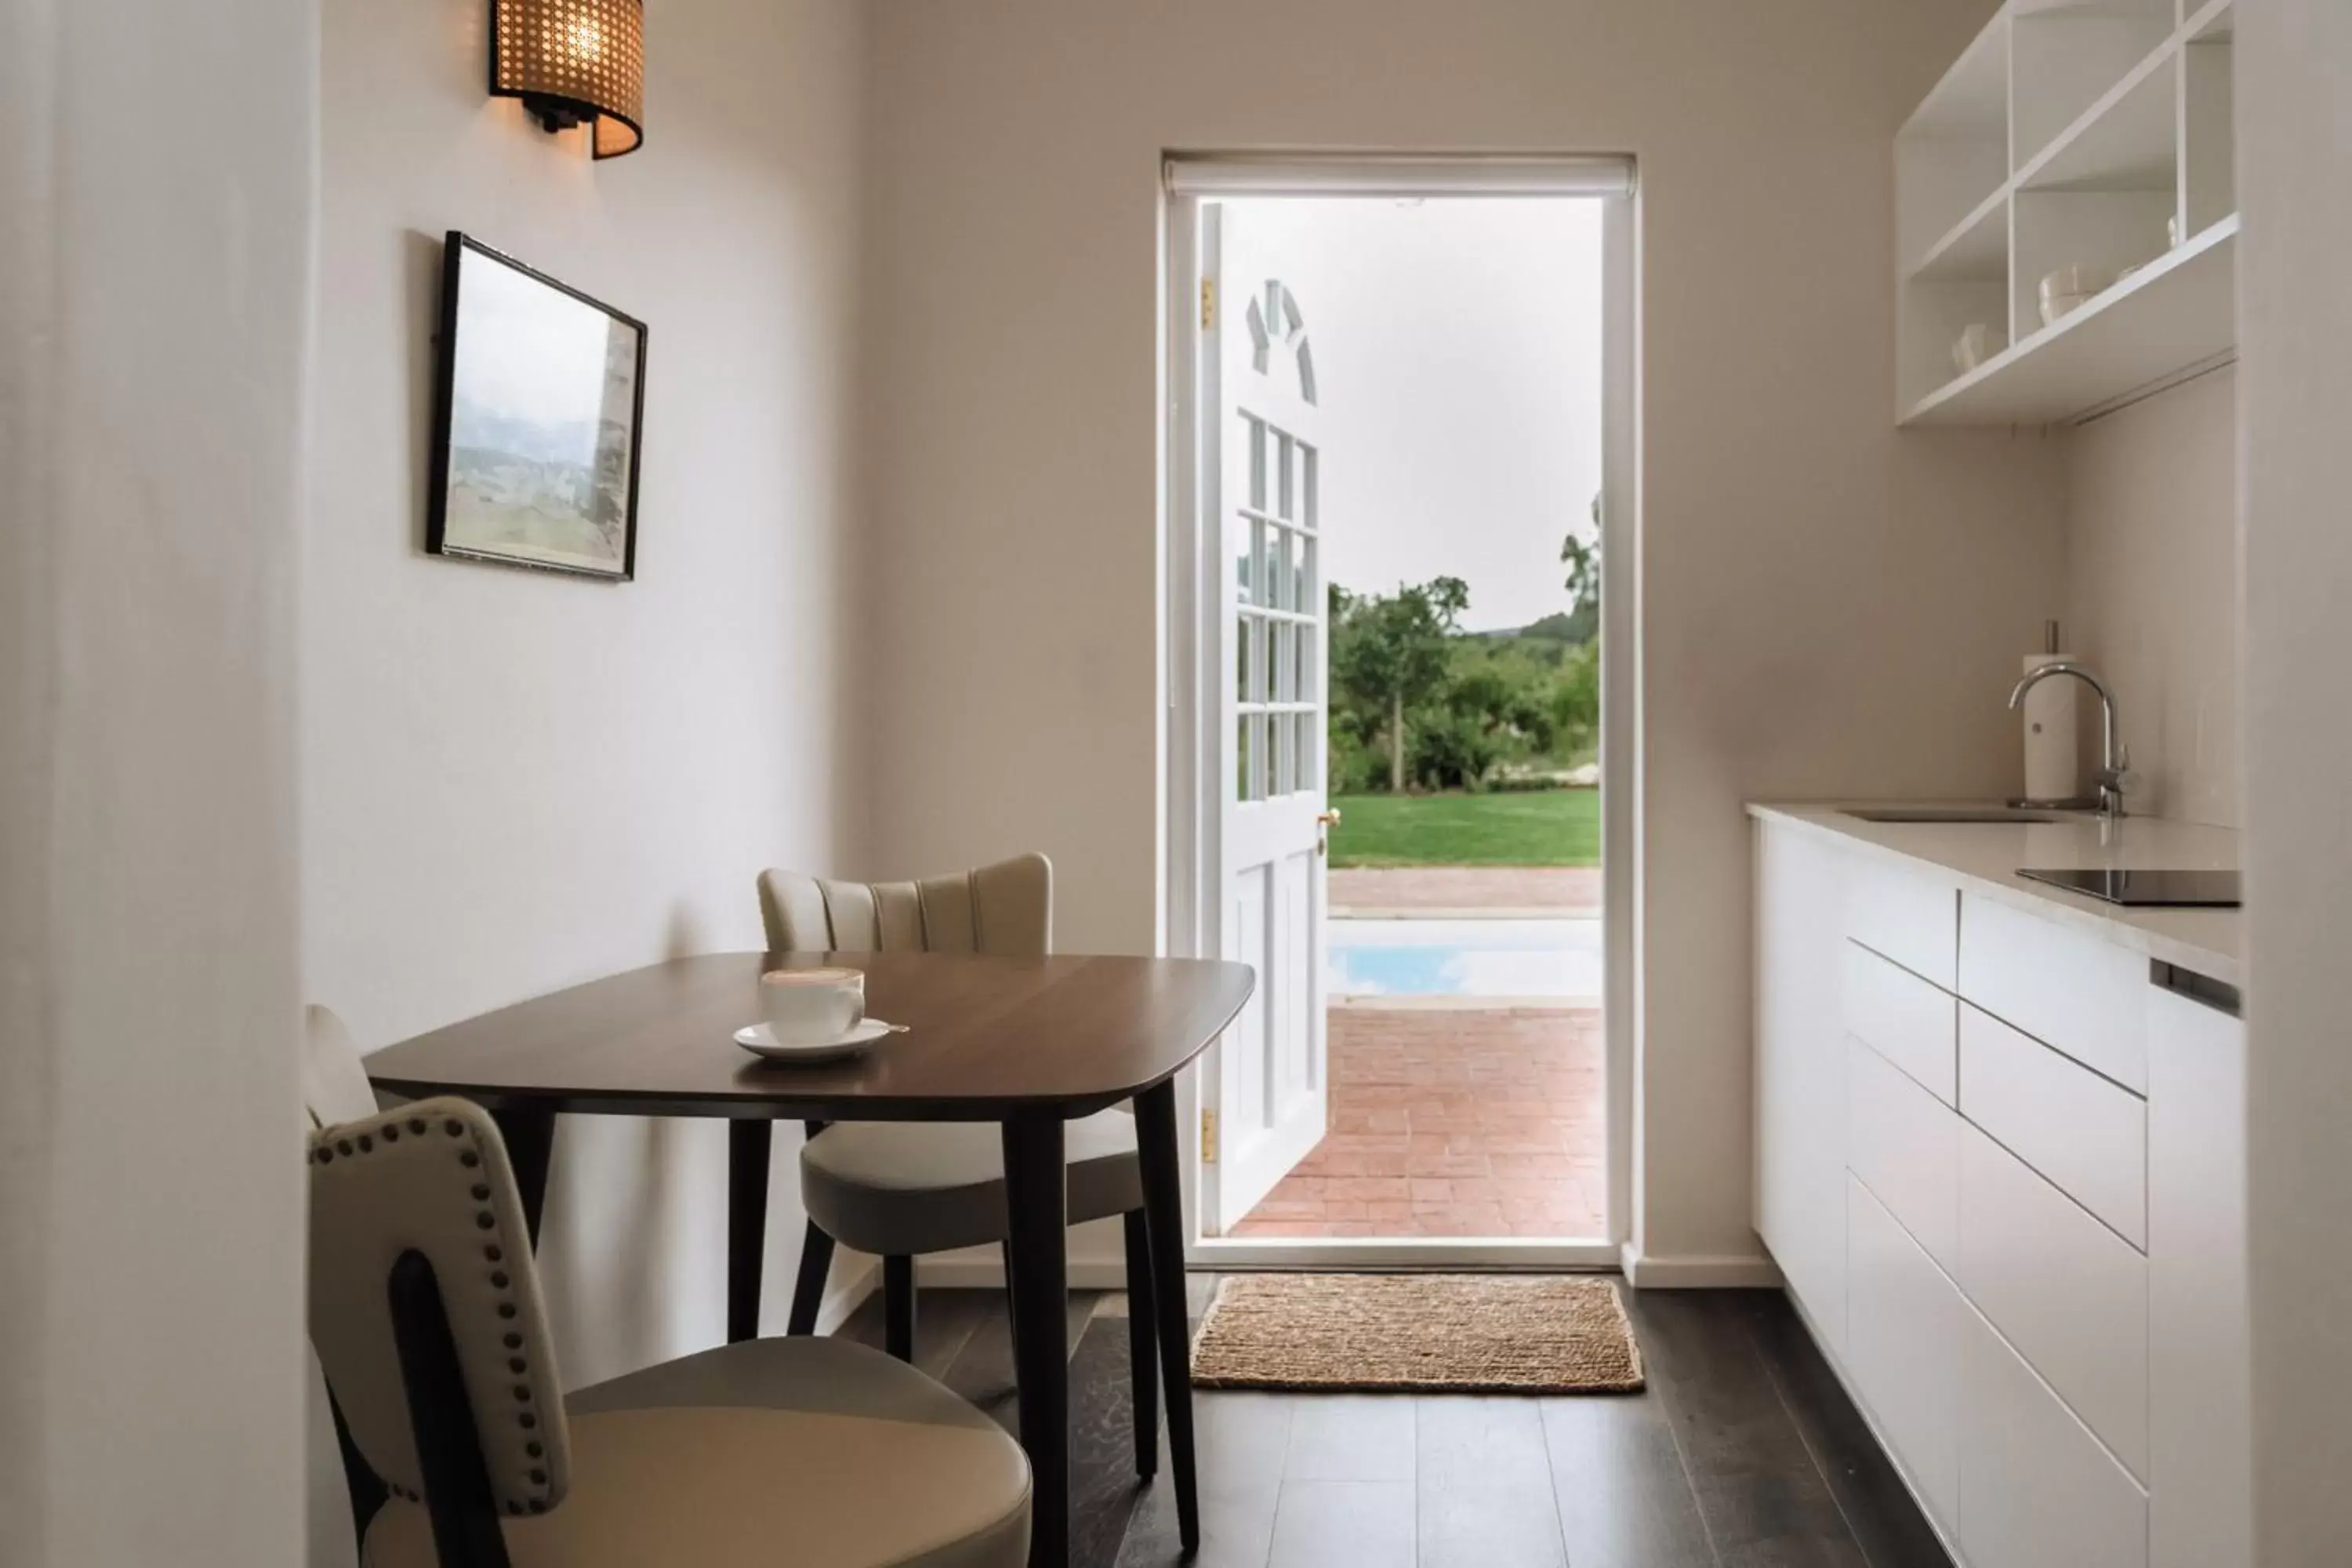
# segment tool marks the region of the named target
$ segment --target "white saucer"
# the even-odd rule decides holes
[[[893,1032],[897,1026],[870,1016],[843,1035],[825,1040],[792,1045],[778,1044],[766,1022],[739,1029],[732,1037],[737,1044],[768,1060],[809,1063],[829,1061],[856,1055],[875,1040]]]

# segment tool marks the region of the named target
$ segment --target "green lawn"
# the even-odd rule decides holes
[[[1382,795],[1348,795],[1334,800],[1343,820],[1330,834],[1331,864],[1336,867],[1392,867],[1420,865],[1568,867],[1597,866],[1600,862],[1600,797],[1596,789],[1567,789],[1551,791],[1407,796]]]

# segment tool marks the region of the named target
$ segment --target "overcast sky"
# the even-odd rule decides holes
[[[1322,507],[1330,580],[1371,593],[1449,574],[1470,584],[1470,629],[1517,626],[1567,607],[1559,548],[1570,527],[1590,533],[1590,509],[1601,475],[1601,235],[1600,204],[1586,200],[1446,200],[1423,203],[1329,199],[1234,203],[1227,256],[1257,257],[1295,292],[1307,324],[1326,423]]]

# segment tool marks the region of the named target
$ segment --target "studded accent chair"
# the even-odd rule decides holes
[[[519,1197],[496,1124],[475,1104],[449,1098],[423,1100],[311,1133],[311,1337],[356,1448],[392,1495],[366,1526],[361,1561],[369,1568],[623,1568],[678,1562],[702,1568],[1018,1568],[1027,1558],[1030,1470],[1017,1444],[980,1412],[914,1369],[866,1347],[831,1339],[753,1340],[662,1364],[564,1395]]]
[[[306,1034],[300,1077],[310,1128],[316,1129],[372,1116],[380,1105],[347,1026],[334,1011],[314,1003],[306,1007]]]
[[[801,1189],[810,1217],[790,1319],[791,1333],[813,1333],[835,1242],[884,1258],[887,1344],[900,1359],[913,1360],[917,1313],[912,1258],[919,1255],[1003,1242],[1008,1233],[1001,1129],[994,1123],[811,1123],[801,1155]],[[1031,854],[959,873],[916,881],[872,884],[831,880],[771,868],[757,879],[769,949],[773,953],[923,951],[1032,957],[1052,951],[1052,868],[1045,856]],[[1071,1225],[1118,1215],[1124,1219],[1139,1473],[1148,1479],[1155,1471],[1157,1410],[1151,1298],[1134,1116],[1124,1107],[1071,1121],[1066,1131],[1067,1212]]]

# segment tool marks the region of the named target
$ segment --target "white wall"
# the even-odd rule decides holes
[[[0,8],[0,1557],[16,1568],[171,1563],[197,1568],[284,1568],[301,1549],[303,1221],[299,1094],[294,708],[294,574],[315,185],[316,13],[311,0],[164,8],[131,0],[22,0]]]
[[[2240,824],[2238,439],[2236,373],[2225,370],[2199,379],[2068,433],[2066,643],[2116,689],[2121,728],[2137,777],[2128,808],[2137,813],[2230,826]],[[2084,780],[2098,758],[2094,700],[2083,694]]]
[[[2001,793],[2019,773],[2019,740],[2002,700],[2042,620],[2062,608],[2061,473],[2053,443],[1995,433],[1916,437],[1893,429],[1891,136],[1994,7],[1993,2],[1526,0],[1096,4],[1089,0],[879,0],[872,8],[869,386],[876,542],[875,855],[887,870],[948,864],[1034,846],[1057,863],[1064,946],[1148,952],[1157,934],[1160,160],[1164,148],[1630,149],[1643,163],[1644,417],[1645,985],[1640,1121],[1643,1249],[1682,1259],[1751,1258],[1747,796]]]
[[[2352,921],[2352,709],[2347,702],[2345,611],[2352,588],[2352,290],[2346,284],[2352,225],[2352,10],[2336,0],[2268,0],[2242,7],[2237,38],[2239,180],[2245,226],[2239,284],[2244,416],[2245,688],[2251,1184],[2258,1556],[2270,1568],[2333,1560],[2352,1535],[2352,1257],[2343,1216],[2352,1210],[2352,1053],[2346,1050],[2346,942]]]
[[[851,414],[861,28],[850,0],[721,0],[650,8],[645,148],[601,165],[483,92],[486,6],[478,0],[328,0],[317,468],[302,551],[304,985],[372,1046],[570,984],[677,954],[760,945],[753,877],[769,864],[830,870],[847,829],[846,599],[853,574]],[[426,557],[421,545],[440,235],[459,227],[646,321],[650,330],[636,577],[622,586]],[[719,1123],[578,1119],[559,1131],[543,1256],[567,1380],[576,1384],[717,1342],[723,1335],[725,1135]],[[779,1136],[767,1316],[781,1329],[800,1236],[791,1131]]]
[[[1406,204],[1385,200],[1247,201],[1228,216],[1297,297],[1313,342],[1325,453],[1319,470],[1327,580],[1362,593],[1384,593],[1447,574],[1470,586],[1467,629],[1512,629],[1570,607],[1559,546],[1571,529],[1591,538],[1591,503],[1600,489],[1601,455],[1601,205],[1596,201],[1457,200]]]

